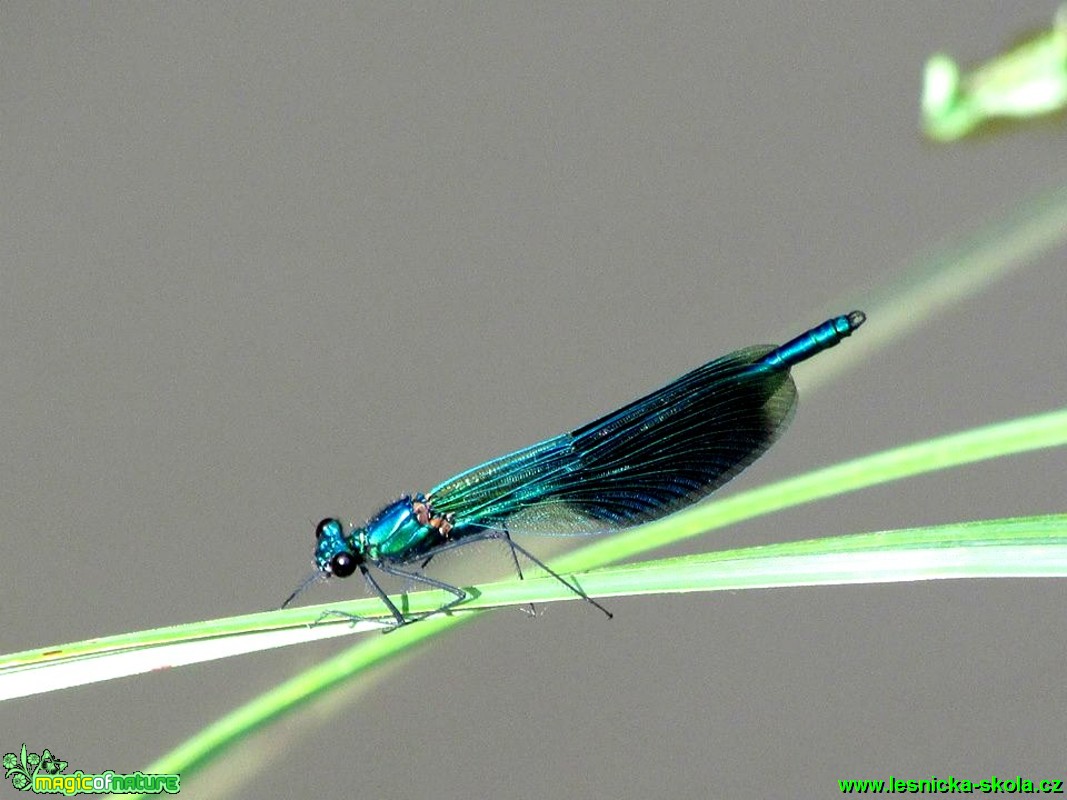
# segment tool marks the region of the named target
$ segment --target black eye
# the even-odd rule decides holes
[[[358,562],[351,554],[342,552],[332,558],[329,563],[330,571],[334,576],[343,578],[352,575],[357,568]]]
[[[340,527],[339,521],[333,518],[325,518],[318,523],[315,533],[316,539],[321,539],[325,535],[327,528]]]

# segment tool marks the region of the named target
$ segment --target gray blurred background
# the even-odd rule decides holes
[[[917,122],[922,61],[940,48],[970,64],[1001,52],[1020,33],[1050,25],[1054,4],[1039,2],[458,6],[5,3],[0,13],[2,98],[0,480],[2,652],[275,607],[310,569],[313,524],[328,513],[359,521],[401,492],[423,490],[468,466],[586,421],[714,357],[746,344],[782,341],[831,314],[862,306],[925,251],[1004,217],[1033,195],[1066,182],[1063,118],[947,147],[923,142]],[[435,642],[365,684],[360,697],[335,698],[231,755],[214,774],[240,797],[832,797],[838,777],[1063,777],[1065,590],[1062,582],[987,580],[612,600],[612,623],[580,602],[553,605],[537,620],[503,610]],[[734,492],[873,451],[1063,405],[1067,249],[1062,248],[870,358],[832,386],[803,394],[795,425],[773,451],[724,491]],[[0,708],[0,750],[48,748],[83,771],[136,770],[255,694],[348,645],[334,641],[8,702]],[[674,553],[952,521],[1063,510],[1063,452],[1050,451],[911,480],[739,525]],[[475,552],[456,559],[476,575],[497,575],[507,559]],[[355,581],[315,588],[308,603],[363,591]],[[209,797],[209,786],[187,782],[182,796]]]

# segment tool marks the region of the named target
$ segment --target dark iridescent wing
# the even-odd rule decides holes
[[[763,359],[777,349],[770,345],[742,349],[702,366],[653,393],[580,428],[488,462],[459,475],[432,490],[429,499],[436,513],[455,513],[457,526],[505,527],[512,532],[570,534],[617,530],[669,514],[707,495],[749,465],[776,440],[791,419],[797,396],[787,365],[771,365]]]

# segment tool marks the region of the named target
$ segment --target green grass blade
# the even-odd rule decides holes
[[[974,462],[1067,443],[1067,408],[909,445],[820,470],[726,499],[706,503],[672,517],[598,540],[555,561],[553,566],[563,573],[579,573],[638,556],[730,524],[822,498],[891,481]],[[382,617],[384,610],[375,598],[224,619],[91,640],[87,642],[38,649],[0,657],[0,699],[8,698],[163,668],[203,661],[376,627],[371,620],[360,628],[319,625],[309,628],[325,610],[337,610],[369,618]],[[403,597],[405,611],[417,613],[438,608],[443,598],[436,592],[422,592]],[[482,608],[489,604],[483,590],[471,590],[476,599],[464,605],[469,608]],[[533,582],[514,582],[514,591],[528,590]]]
[[[784,587],[967,578],[1067,576],[1067,514],[946,525],[785,543],[661,560],[593,571],[579,576],[584,590],[592,596],[600,597]],[[360,644],[285,683],[220,720],[148,768],[146,772],[188,772],[217,755],[220,750],[257,727],[318,696],[356,674],[477,615],[458,614],[452,617],[432,618]],[[480,601],[496,605],[518,605],[577,599],[555,580],[544,578],[523,581],[507,581],[483,587]]]

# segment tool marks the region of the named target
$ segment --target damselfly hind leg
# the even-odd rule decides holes
[[[513,556],[517,553],[522,553],[525,557],[580,597],[604,613],[609,619],[613,619],[613,614],[606,608],[594,599],[588,596],[580,587],[564,578],[528,550],[518,544],[505,532],[503,539],[512,550]]]
[[[509,551],[511,555],[516,572],[520,581],[525,579],[515,548],[511,546],[512,544],[510,533],[505,526],[503,530],[503,536],[509,547]],[[532,618],[537,616],[537,608],[533,602],[521,607],[522,611]]]
[[[602,605],[582,591],[579,586],[565,578],[528,550],[514,541],[506,529],[492,528],[481,532],[467,535],[463,539],[439,546],[434,552],[435,555],[445,551],[463,547],[478,541],[502,541],[510,548],[520,579],[524,577],[516,554],[521,554],[539,568],[566,587],[572,592],[604,613],[610,620],[614,615]],[[431,583],[431,579],[405,572],[393,573],[400,574]],[[438,587],[458,591],[463,591],[445,584]],[[446,607],[450,607],[456,603],[451,603]],[[438,581],[431,584],[438,585]]]

